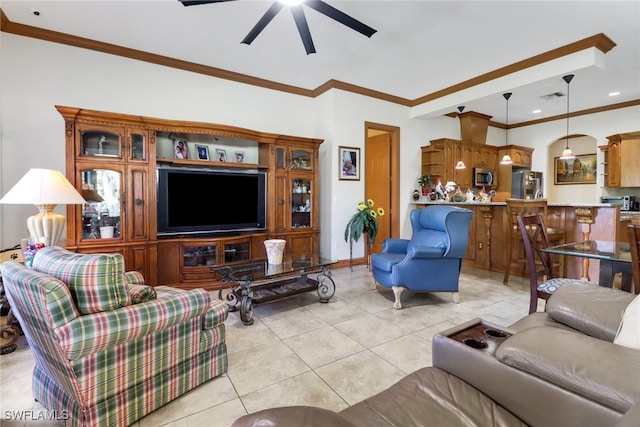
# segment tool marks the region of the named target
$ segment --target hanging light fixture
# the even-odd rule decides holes
[[[569,146],[569,99],[570,101],[569,94],[569,89],[570,83],[575,75],[570,74],[563,76],[563,80],[567,83],[567,102],[566,125],[566,147],[563,151],[559,159],[566,160],[571,160],[575,158],[575,156]]]
[[[510,92],[502,94],[506,101],[506,113],[505,136],[505,149],[508,144],[508,132],[509,104],[509,99],[513,93]],[[511,165],[513,162],[507,150],[501,160],[500,164],[505,165]]]
[[[466,169],[466,165],[464,163],[462,159],[462,145],[460,140],[460,154],[461,158],[457,163],[455,167],[456,170]],[[460,106],[458,107],[459,113],[462,113],[465,107],[466,106]]]

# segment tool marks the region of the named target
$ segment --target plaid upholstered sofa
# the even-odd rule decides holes
[[[0,265],[6,294],[36,359],[32,382],[34,398],[70,426],[126,426],[206,381],[227,372],[227,361],[224,322],[228,314],[228,307],[224,302],[212,300],[206,291],[199,289],[186,291],[162,286],[155,287],[145,286],[143,276],[136,272],[124,272],[124,262],[121,254],[76,254],[57,247],[48,247],[40,250],[34,257],[32,270],[14,261]]]

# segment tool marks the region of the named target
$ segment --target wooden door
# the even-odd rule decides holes
[[[367,140],[365,156],[366,174],[366,192],[365,197],[372,199],[375,203],[374,209],[382,207],[385,211],[385,215],[378,218],[379,230],[374,245],[371,250],[371,253],[382,251],[382,241],[386,238],[391,237],[391,207],[392,203],[391,194],[391,139],[388,131],[374,136],[370,136]]]

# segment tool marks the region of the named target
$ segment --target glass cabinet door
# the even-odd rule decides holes
[[[247,261],[250,257],[250,243],[247,241],[240,242],[230,242],[224,243],[224,261],[225,263],[241,261]]]
[[[132,132],[129,136],[129,145],[128,147],[129,151],[129,155],[131,159],[140,160],[146,160],[147,157],[145,139],[145,135],[140,133]]]
[[[79,155],[83,157],[112,157],[119,158],[122,156],[121,151],[121,147],[122,143],[121,138],[121,134],[104,129],[94,130],[85,129],[80,129],[80,140]]]
[[[281,147],[277,147],[276,150],[276,169],[285,169],[286,165],[286,157],[287,151],[286,149]]]
[[[306,178],[293,178],[291,184],[292,193],[291,196],[291,228],[306,228],[311,227],[312,197],[311,190],[311,180]]]
[[[82,186],[81,193],[87,202],[82,207],[82,239],[121,238],[121,197],[122,175],[120,171],[105,169],[87,169],[81,170]]]
[[[290,168],[294,169],[313,170],[312,159],[312,153],[310,150],[296,149],[292,149],[290,158],[291,160]]]
[[[183,249],[183,266],[212,266],[217,264],[217,245],[210,245],[208,246],[185,246]]]
[[[313,162],[312,150],[296,148],[292,148],[276,147],[276,169],[283,169],[302,170],[311,171],[313,168],[312,160]]]

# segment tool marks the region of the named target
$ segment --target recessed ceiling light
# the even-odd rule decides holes
[[[611,92],[607,95],[612,96],[616,96],[620,95],[620,92],[616,92],[618,91],[615,92]]]
[[[532,113],[535,114],[541,113],[542,110],[540,109],[535,109],[537,110],[533,110]]]

